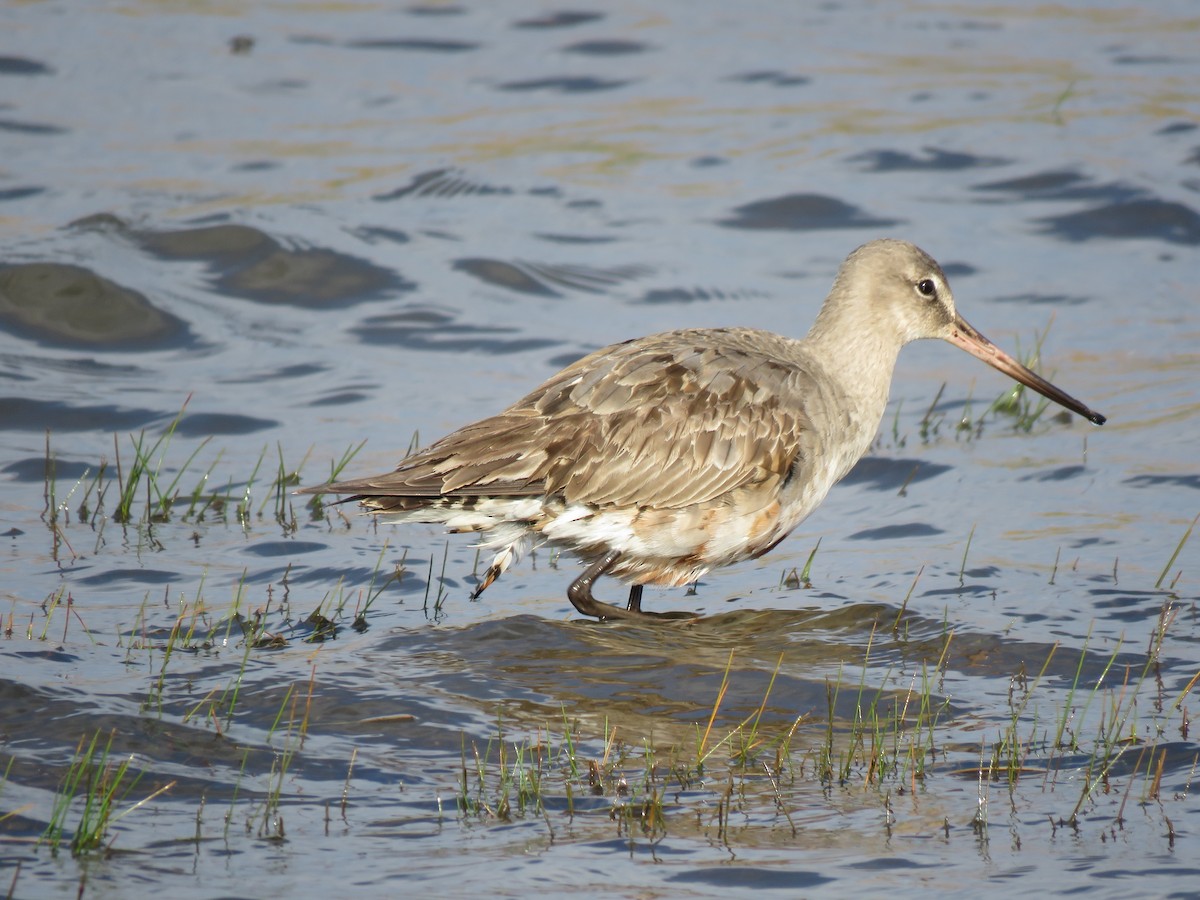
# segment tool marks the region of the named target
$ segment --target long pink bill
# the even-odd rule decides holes
[[[996,369],[1047,398],[1080,415],[1096,425],[1104,425],[1106,416],[1092,410],[1084,404],[1041,377],[996,346],[960,316],[956,316],[953,329],[947,340]]]

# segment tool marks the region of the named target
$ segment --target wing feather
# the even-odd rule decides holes
[[[316,492],[399,497],[560,495],[567,503],[674,508],[713,501],[745,485],[785,478],[801,450],[805,428],[811,427],[804,403],[820,401],[804,367],[787,362],[796,342],[769,333],[742,329],[707,329],[659,335],[605,348],[566,368],[505,411],[462,428],[403,461],[395,471],[379,476],[307,489]]]

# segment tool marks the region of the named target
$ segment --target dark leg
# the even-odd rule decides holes
[[[620,551],[612,550],[603,557],[587,567],[583,573],[571,583],[568,589],[568,597],[577,611],[584,615],[593,616],[601,620],[609,618],[630,618],[626,610],[595,600],[592,591],[592,587],[596,580],[608,570],[620,558]]]
[[[639,620],[671,618],[695,618],[692,614],[679,612],[662,614],[645,612],[641,610],[642,585],[634,585],[631,589],[627,607],[623,608],[596,600],[592,593],[592,588],[597,579],[610,569],[620,557],[620,551],[612,550],[587,568],[568,588],[568,597],[577,611],[586,616],[593,616],[601,620],[612,619]]]
[[[626,609],[635,612],[641,612],[641,606],[643,590],[643,586],[639,584],[631,585]]]

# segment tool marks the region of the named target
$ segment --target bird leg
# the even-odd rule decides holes
[[[628,605],[624,608],[596,600],[591,591],[596,580],[613,566],[620,557],[620,551],[612,550],[589,566],[568,588],[568,597],[577,611],[584,615],[596,617],[601,620],[618,619],[642,621],[675,618],[695,618],[694,614],[682,612],[652,613],[641,610],[642,585],[635,585],[631,588]]]
[[[608,570],[620,558],[620,551],[611,550],[605,556],[588,566],[582,574],[572,582],[568,589],[568,597],[577,611],[586,616],[592,616],[602,620],[610,618],[636,618],[639,614],[596,600],[593,595],[592,587],[596,580]]]
[[[634,612],[641,612],[641,605],[643,590],[642,584],[633,584],[630,589],[627,605],[627,610]]]

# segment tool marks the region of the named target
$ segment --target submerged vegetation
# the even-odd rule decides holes
[[[56,560],[64,549],[69,558],[80,557],[66,535],[72,516],[95,533],[95,549],[102,547],[107,523],[135,531],[138,541],[153,549],[162,549],[155,526],[170,524],[206,525],[235,523],[246,527],[269,516],[287,537],[296,533],[298,526],[293,489],[300,484],[300,471],[308,461],[308,452],[295,466],[287,464],[282,446],[263,447],[249,474],[237,480],[230,478],[221,483],[214,475],[224,453],[219,452],[205,465],[200,454],[211,444],[211,437],[203,439],[182,459],[170,459],[174,436],[189,404],[186,400],[179,412],[158,437],[153,439],[144,431],[128,437],[129,446],[123,452],[120,437],[113,435],[113,463],[103,457],[63,490],[57,475],[57,462],[50,434],[46,434],[44,504],[42,517],[54,537],[53,556]],[[330,477],[335,479],[365,445],[365,441],[350,447],[331,466]],[[306,502],[312,517],[325,517],[317,496]]]
[[[461,732],[457,753],[432,753],[401,737],[389,754],[396,771],[413,779],[405,804],[423,791],[443,826],[539,822],[551,840],[616,838],[651,850],[670,835],[694,835],[732,850],[762,830],[794,838],[833,809],[871,814],[885,834],[922,805],[935,811],[945,835],[964,829],[982,839],[998,816],[1009,830],[1018,811],[1051,803],[1050,829],[1124,829],[1133,805],[1154,817],[1174,843],[1171,804],[1188,800],[1200,755],[1189,742],[1189,700],[1200,674],[1172,692],[1161,679],[1164,648],[1179,617],[1180,605],[1165,598],[1150,643],[1139,652],[1118,644],[1101,653],[1050,646],[1043,657],[1010,673],[1005,708],[991,712],[964,708],[945,685],[947,676],[964,669],[960,638],[947,627],[936,637],[897,602],[900,611],[882,609],[860,649],[822,675],[779,655],[754,706],[731,699],[748,671],[738,649],[730,649],[706,702],[667,722],[564,704],[541,722],[531,706],[497,700],[492,734]],[[252,839],[286,841],[285,814],[310,823],[312,801],[296,791],[307,766],[328,769],[332,743],[344,748],[341,801],[324,800],[326,821],[336,804],[344,819],[358,801],[361,741],[375,728],[421,723],[411,713],[331,719],[319,716],[321,663],[314,658],[306,678],[272,687],[273,675],[253,677],[257,654],[290,646],[266,621],[290,618],[282,606],[245,615],[240,597],[219,616],[198,595],[173,611],[145,603],[116,640],[127,664],[144,673],[140,714],[175,730],[210,734],[222,743],[226,777],[198,796],[175,797],[178,778],[165,778],[152,751],[113,729],[82,734],[53,794],[0,821],[0,828],[44,821],[37,841],[55,853],[65,846],[76,856],[106,852],[135,815],[163,806],[191,808],[197,842],[217,835],[229,842],[233,823]],[[47,607],[45,624],[31,641],[95,642],[89,631],[56,632],[50,621],[73,613],[63,598]],[[820,682],[823,701],[798,709],[778,688],[782,675]],[[205,825],[204,811],[225,803],[221,824]],[[205,662],[231,655],[215,668]],[[308,760],[310,739],[319,746]]]
[[[1050,401],[1019,383],[1014,382],[977,413],[975,398],[970,393],[962,402],[942,403],[947,384],[941,384],[918,422],[917,434],[923,444],[933,443],[947,433],[953,434],[956,440],[980,440],[986,427],[1004,427],[1022,433],[1030,433],[1048,418],[1061,423],[1070,420],[1070,414],[1056,407]],[[877,445],[889,437],[891,446],[901,448],[907,445],[908,435],[900,429],[902,404],[897,404],[889,429],[885,423],[876,439]],[[1026,354],[1018,350],[1014,357],[1027,367],[1038,372],[1042,346],[1051,328],[1049,322],[1045,329],[1035,336],[1033,349]],[[1047,417],[1048,410],[1054,414]]]
[[[1052,715],[1043,707],[1046,675],[1059,649],[1053,647],[1035,676],[1015,671],[1009,683],[1007,720],[974,723],[951,709],[951,701],[934,690],[943,677],[954,636],[947,634],[940,658],[922,666],[901,689],[868,685],[868,659],[862,660],[858,682],[847,683],[845,669],[825,679],[827,705],[769,725],[763,722],[771,687],[756,710],[731,726],[714,729],[728,685],[733,653],[709,715],[696,717],[692,738],[665,745],[649,736],[630,735],[606,720],[590,743],[564,710],[557,729],[549,726],[524,739],[514,739],[501,722],[486,743],[464,737],[456,807],[465,820],[507,822],[522,818],[544,818],[548,827],[601,813],[617,824],[620,837],[656,841],[674,829],[695,830],[728,844],[755,826],[796,833],[800,819],[825,813],[810,807],[815,796],[856,798],[858,807],[876,810],[885,830],[896,821],[895,800],[904,796],[920,796],[944,810],[944,830],[966,826],[986,835],[997,796],[1012,813],[1030,804],[1035,796],[1052,797],[1057,810],[1049,827],[1124,829],[1131,805],[1156,810],[1172,845],[1176,836],[1166,804],[1188,800],[1200,757],[1193,748],[1180,760],[1178,740],[1189,736],[1187,703],[1200,673],[1175,695],[1164,694],[1157,679],[1158,653],[1178,609],[1166,604],[1155,639],[1137,668],[1117,649],[1109,656],[1098,681],[1086,686],[1080,677],[1091,651],[1080,652],[1074,682],[1051,701]],[[1183,774],[1183,783],[1168,794],[1163,783],[1164,770]],[[982,734],[973,748],[961,738],[971,730]],[[744,825],[731,831],[731,814],[739,815]],[[970,795],[954,784],[976,787]]]
[[[96,732],[89,739],[86,735],[81,737],[55,797],[48,824],[40,839],[56,854],[68,831],[68,820],[74,807],[77,812],[76,825],[70,830],[69,846],[72,854],[77,856],[100,848],[112,825],[123,817],[170,790],[175,781],[161,787],[134,803],[128,803],[129,796],[141,779],[142,773],[132,771],[133,757],[114,759],[111,754],[114,733],[110,732],[102,744],[102,733]]]
[[[1179,608],[1167,602],[1151,645],[1138,655],[1118,647],[1099,660],[1086,646],[1068,668],[1057,664],[1065,650],[1053,646],[1034,671],[1021,666],[1009,679],[1007,711],[991,719],[957,709],[942,686],[956,653],[953,631],[929,646],[937,655],[913,659],[906,674],[874,663],[873,654],[893,655],[906,641],[880,646],[872,634],[861,657],[824,677],[824,707],[789,710],[774,689],[787,661],[779,658],[756,707],[739,711],[726,706],[739,671],[733,649],[708,707],[697,706],[681,725],[657,733],[636,731],[636,722],[573,713],[564,705],[542,724],[500,702],[492,736],[462,733],[457,755],[406,757],[403,739],[394,751],[396,772],[416,777],[446,824],[540,822],[552,840],[611,837],[651,850],[671,834],[694,834],[733,849],[762,829],[795,836],[825,816],[821,808],[874,810],[884,834],[907,814],[899,802],[934,809],[946,834],[963,828],[984,839],[996,817],[1018,809],[1040,795],[1053,804],[1048,828],[1125,828],[1132,804],[1155,814],[1172,842],[1176,839],[1169,806],[1189,799],[1199,754],[1187,747],[1189,697],[1200,674],[1172,695],[1158,678],[1159,657]],[[157,764],[142,751],[115,751],[116,731],[83,734],[46,809],[28,804],[0,824],[45,821],[37,842],[56,854],[65,845],[75,857],[110,850],[120,834],[119,824],[160,804],[192,806],[197,841],[212,837],[204,823],[204,809],[225,803],[221,839],[228,842],[233,822],[254,840],[287,841],[284,815],[290,806],[311,804],[294,795],[296,766],[304,770],[308,739],[333,737],[338,724],[314,717],[320,672],[314,664],[306,682],[281,688],[274,704],[254,703],[242,713],[246,660],[259,643],[246,631],[227,685],[196,699],[179,695],[191,673],[167,677],[172,652],[196,646],[196,629],[179,621],[138,652],[159,658],[142,712],[226,740],[233,784],[215,785],[198,798],[173,799],[177,780],[147,775]],[[356,803],[355,767],[360,747],[346,750],[340,815]],[[364,718],[351,731],[415,720],[411,714]],[[320,769],[331,765],[326,745],[311,762]],[[1073,670],[1071,682],[1049,689],[1051,669],[1060,682]]]

